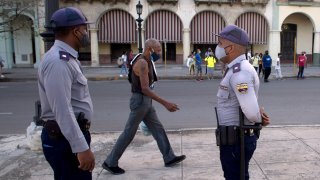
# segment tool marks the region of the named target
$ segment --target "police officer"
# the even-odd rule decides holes
[[[53,170],[55,179],[66,180],[75,179],[88,180],[92,180],[92,171],[95,165],[95,159],[90,147],[90,143],[91,139],[89,129],[93,114],[93,110],[92,101],[89,93],[87,81],[82,72],[77,51],[80,47],[84,47],[88,45],[89,41],[87,29],[87,19],[80,10],[72,7],[67,7],[58,10],[52,15],[51,24],[54,28],[55,38],[54,44],[48,52],[44,56],[43,60],[40,64],[38,71],[38,82],[39,92],[42,110],[41,118],[45,121],[41,137],[44,156],[49,163]]]
[[[217,143],[219,140],[220,152],[220,159],[225,179],[230,180],[240,180],[240,160],[239,121],[239,106],[240,106],[245,116],[244,125],[253,125],[256,123],[262,123],[263,127],[269,124],[269,117],[264,112],[263,108],[259,108],[258,99],[259,79],[255,70],[246,58],[245,54],[249,39],[247,33],[242,29],[234,25],[229,25],[224,28],[218,36],[218,44],[215,50],[215,54],[217,58],[227,65],[227,69],[221,82],[219,88],[217,95],[218,99],[217,106],[218,131],[217,136]],[[245,173],[246,179],[249,179],[248,166],[251,158],[256,148],[256,144],[258,132],[255,133],[252,129],[245,129],[245,135],[244,139],[245,143]]]

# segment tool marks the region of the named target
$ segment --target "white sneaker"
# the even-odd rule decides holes
[[[5,78],[5,76],[3,75],[0,76],[1,78]]]
[[[123,75],[121,74],[118,76],[123,77]]]

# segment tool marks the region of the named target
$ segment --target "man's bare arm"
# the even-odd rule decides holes
[[[151,89],[149,86],[149,79],[148,74],[149,70],[148,67],[148,63],[146,60],[142,59],[140,59],[136,64],[133,70],[139,77],[141,85],[142,93],[147,96],[158,102],[167,108],[168,111],[173,112],[179,109],[177,105],[173,103],[171,103],[163,99],[155,93]]]

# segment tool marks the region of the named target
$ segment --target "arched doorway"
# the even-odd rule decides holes
[[[182,23],[179,17],[174,13],[170,11],[164,10],[159,10],[151,13],[147,18],[145,24],[145,35],[146,39],[152,38],[156,38],[158,40],[162,43],[162,57],[163,61],[165,56],[168,63],[181,63],[182,65],[183,59],[183,52],[181,51],[182,47]]]
[[[200,49],[201,51],[201,56],[204,58],[206,52],[209,47],[210,49],[214,50],[218,41],[218,37],[213,35],[215,34],[219,34],[225,26],[226,24],[223,18],[218,13],[211,11],[204,11],[199,13],[192,19],[191,24],[191,42],[193,45],[193,50],[191,51],[195,51],[196,49]]]
[[[248,33],[249,37],[250,49],[252,53],[259,53],[263,52],[268,49],[267,48],[269,32],[269,27],[266,18],[258,13],[254,12],[247,12],[240,15],[235,22],[235,24],[243,29]]]
[[[32,67],[34,66],[32,65],[36,63],[35,50],[35,44],[33,24],[33,20],[27,16],[23,15],[20,15],[12,22],[11,26],[13,31],[12,31],[13,53],[13,64],[17,67]]]
[[[313,45],[313,36],[314,28],[312,23],[309,18],[305,15],[301,13],[294,13],[285,18],[285,19],[282,24],[281,29],[281,44],[282,62],[291,63],[295,63],[294,60],[294,56],[301,53],[304,50],[307,54],[308,59],[307,63],[312,63]]]
[[[122,55],[123,51],[127,51],[132,49],[131,44],[137,42],[137,31],[136,33],[137,26],[134,18],[127,12],[123,10],[119,9],[115,9],[106,12],[99,20],[98,25],[98,37],[100,57],[100,64],[104,64],[115,63],[120,56]]]

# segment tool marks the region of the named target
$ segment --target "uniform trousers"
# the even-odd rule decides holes
[[[127,122],[124,130],[119,137],[115,145],[105,161],[109,166],[114,167],[118,166],[118,162],[127,147],[133,139],[136,133],[140,123],[143,119],[143,121],[151,132],[152,135],[156,141],[160,151],[162,154],[165,163],[169,162],[175,158],[175,155],[172,149],[164,128],[158,118],[155,110],[152,104],[152,99],[139,93],[133,93],[130,100],[130,109],[131,111]]]
[[[223,171],[224,171],[224,176],[226,180],[239,180],[240,178],[240,141],[239,141],[234,145],[228,145],[220,146],[220,159]],[[245,179],[248,180],[249,178],[249,174],[248,170],[249,166],[249,162],[256,148],[257,140],[257,139],[256,135],[250,136],[245,135],[244,137],[245,147]]]
[[[57,180],[92,180],[92,172],[82,170],[78,168],[79,164],[76,154],[72,152],[71,148],[69,143],[63,136],[57,139],[50,138],[45,128],[44,130],[43,128],[41,136],[43,151],[44,155],[54,172],[54,179]],[[90,146],[91,138],[90,131],[88,131],[83,133],[87,142]]]

